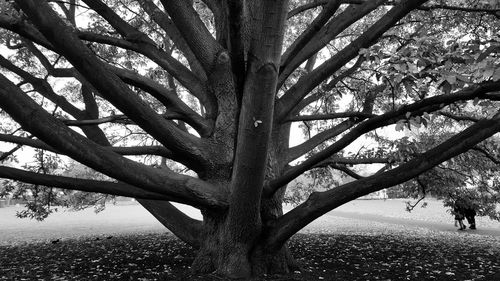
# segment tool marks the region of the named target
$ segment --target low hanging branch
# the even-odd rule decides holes
[[[0,165],[0,177],[14,180],[18,180],[27,183],[65,189],[89,192],[103,193],[113,195],[146,199],[173,200],[174,198],[160,193],[152,192],[142,189],[136,187],[128,184],[105,181],[93,180],[79,178],[75,178],[37,173]]]
[[[198,206],[224,207],[227,203],[226,194],[217,188],[198,179],[183,175],[161,172],[154,168],[150,168],[123,157],[69,129],[68,127],[48,113],[25,94],[4,76],[0,74],[0,82],[3,86],[0,90],[0,106],[17,122],[25,129],[51,146],[56,147],[63,153],[88,166],[113,178],[139,186],[150,191],[163,194],[182,202]],[[127,169],[135,173],[122,173],[123,169]]]
[[[413,211],[413,210],[422,200],[426,198],[426,186],[423,182],[418,176],[416,179],[417,184],[420,186],[422,192],[422,196],[413,204],[412,205],[409,201],[407,202],[406,203],[406,210],[409,212]]]
[[[156,155],[168,158],[171,158],[173,154],[171,151],[162,146],[142,146],[120,147],[115,147],[107,146],[106,148],[118,154],[123,155]],[[13,143],[22,146],[28,146],[49,151],[60,154],[65,154],[59,151],[48,145],[41,140],[23,137],[10,135],[11,134],[0,134],[0,141]]]
[[[483,119],[456,135],[418,157],[391,170],[355,181],[324,192],[318,192],[314,193],[303,203],[277,220],[269,233],[268,246],[272,248],[279,247],[292,235],[315,219],[327,212],[343,204],[361,196],[389,187],[402,183],[472,148],[478,143],[490,137],[500,131],[500,111],[491,119]]]

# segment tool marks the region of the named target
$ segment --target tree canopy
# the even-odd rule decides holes
[[[485,201],[499,202],[500,60],[500,7],[497,1],[471,0],[316,0],[229,1],[221,0],[69,0],[65,1],[1,0],[0,5],[0,105],[1,113],[0,139],[2,146],[0,177],[24,183],[4,185],[4,193],[30,194],[34,199],[27,215],[47,216],[53,204],[84,206],[83,202],[102,202],[102,195],[83,195],[79,191],[135,198],[178,237],[200,250],[193,269],[208,272],[215,270],[233,278],[277,270],[286,272],[292,266],[285,242],[301,228],[332,209],[361,196],[402,183],[451,195],[458,188],[475,189]],[[312,193],[286,215],[281,207],[287,184],[305,173],[322,181],[324,189]],[[189,218],[168,202],[186,203],[202,210],[203,222]],[[21,167],[13,163],[22,147],[36,148],[34,161]],[[337,170],[355,180],[339,185],[330,170]],[[362,176],[354,167],[358,165],[375,165]],[[300,131],[304,136],[300,142],[295,141]],[[87,167],[74,172],[75,165]]]

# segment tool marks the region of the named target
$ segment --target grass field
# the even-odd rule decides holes
[[[160,223],[140,205],[131,203],[127,204],[122,203],[118,205],[110,205],[103,211],[96,214],[92,209],[76,212],[62,210],[51,215],[44,221],[40,222],[28,219],[20,219],[15,217],[16,212],[23,209],[21,207],[14,207],[0,208],[0,245],[41,241],[45,241],[53,239],[66,239],[90,236],[128,234],[167,231]],[[313,232],[330,225],[331,230],[340,229],[364,230],[368,227],[374,230],[392,228],[387,222],[405,225],[400,221],[406,219],[408,226],[416,226],[410,222],[422,223],[425,227],[426,223],[441,225],[444,229],[455,230],[452,217],[439,200],[428,199],[426,208],[417,207],[411,212],[405,211],[405,200],[356,200],[348,203],[312,223],[302,231],[306,233]],[[477,223],[479,230],[486,228],[500,231],[500,222],[487,219],[483,217],[477,217]],[[195,218],[200,219],[201,215],[198,211],[187,206],[178,205],[184,211]],[[292,208],[286,205],[286,209]]]
[[[500,279],[500,223],[483,218],[478,218],[478,230],[457,231],[453,224],[453,218],[438,201],[428,200],[427,208],[417,208],[411,213],[405,212],[405,200],[356,200],[345,205],[316,220],[291,239],[290,246],[293,253],[302,266],[302,270],[286,276],[268,276],[259,280],[411,280],[464,280],[491,281]],[[52,215],[44,222],[15,218],[15,214],[21,207],[0,208],[0,280],[189,280],[193,281],[220,280],[217,276],[197,276],[189,273],[189,266],[195,257],[195,251],[178,240],[138,204],[108,206],[104,212],[96,214],[91,209],[80,212],[59,212]],[[196,210],[180,207],[195,218],[200,216]]]

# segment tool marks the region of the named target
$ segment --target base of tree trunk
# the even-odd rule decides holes
[[[264,247],[265,240],[256,240],[250,245],[243,244],[228,240],[226,225],[224,220],[224,216],[217,216],[213,214],[204,214],[204,223],[202,239],[198,253],[191,267],[195,273],[214,273],[227,278],[236,279],[244,279],[265,274],[286,274],[294,271],[299,268],[297,263],[293,258],[286,243],[281,249],[271,252]]]
[[[194,261],[191,268],[194,272],[203,274],[212,273],[231,279],[243,279],[260,276],[267,274],[287,274],[301,268],[291,254],[286,244],[283,248],[275,252],[266,252],[258,245],[249,255],[247,250],[242,247],[238,249],[233,247],[230,249],[225,249],[215,248],[209,249],[206,247],[200,249],[197,256]]]

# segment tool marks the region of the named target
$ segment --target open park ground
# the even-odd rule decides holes
[[[500,223],[484,218],[477,218],[478,230],[457,231],[451,215],[439,201],[428,199],[426,208],[417,207],[410,213],[405,211],[405,200],[357,200],[340,207],[312,223],[292,238],[289,245],[303,269],[286,276],[265,276],[263,280],[480,280],[491,281],[500,280]],[[216,276],[196,276],[189,273],[189,266],[193,260],[195,252],[177,239],[139,205],[131,203],[111,205],[97,215],[90,209],[79,212],[59,211],[42,222],[16,218],[15,213],[23,207],[0,208],[0,280],[221,280]],[[194,217],[199,217],[199,213],[187,207],[181,208]]]

